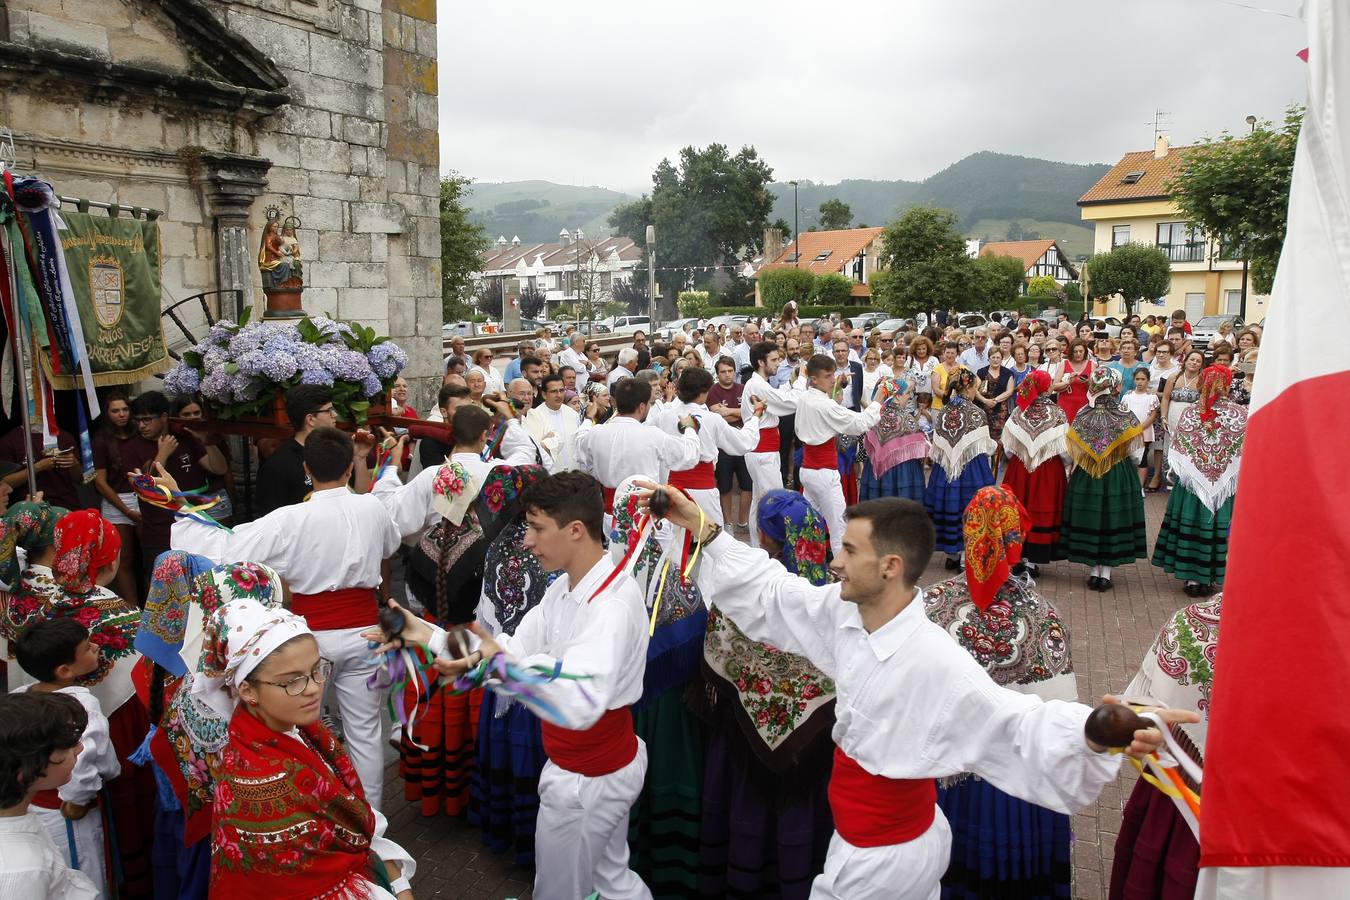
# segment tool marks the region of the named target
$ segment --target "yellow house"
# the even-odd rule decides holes
[[[1136,311],[1142,315],[1185,309],[1188,321],[1194,322],[1206,314],[1240,313],[1243,284],[1242,260],[1230,258],[1218,241],[1190,227],[1164,187],[1189,147],[1170,148],[1166,136],[1158,136],[1154,151],[1129,152],[1078,201],[1083,220],[1095,223],[1094,252],[1107,252],[1121,244],[1134,243],[1158,246],[1171,259],[1171,283],[1169,292],[1159,305],[1141,304]],[[1248,279],[1245,321],[1258,322],[1266,316],[1268,296],[1253,293]],[[1096,315],[1117,315],[1126,312],[1122,299],[1096,303]]]

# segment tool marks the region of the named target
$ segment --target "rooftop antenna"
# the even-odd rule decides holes
[[[1165,126],[1169,124],[1168,118],[1171,113],[1159,109],[1155,109],[1155,114],[1151,123],[1145,123],[1153,125],[1154,143],[1156,145],[1159,134],[1163,131]]]

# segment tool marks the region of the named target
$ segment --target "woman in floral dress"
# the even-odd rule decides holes
[[[751,640],[715,608],[710,612],[702,662],[711,704],[700,833],[699,893],[704,896],[773,896],[783,898],[807,898],[813,877],[821,870],[833,827],[827,796],[833,748],[830,732],[834,723],[834,683],[803,658]],[[777,489],[761,498],[757,518],[762,550],[781,561],[786,568],[820,586],[827,581],[828,542],[822,517],[800,494]]]
[[[930,456],[933,463],[924,496],[924,506],[934,524],[936,540],[935,549],[947,553],[946,567],[951,570],[960,569],[960,554],[963,548],[962,521],[965,508],[979,489],[996,483],[989,460],[996,445],[989,432],[987,416],[975,400],[979,380],[971,370],[962,367],[950,378],[947,404],[936,414]]]
[[[1007,487],[982,488],[967,507],[964,523],[966,574],[925,589],[924,602],[929,619],[943,628],[983,666],[998,685],[1049,700],[1078,700],[1067,630],[1052,604],[1032,589],[1032,583],[1013,575],[1030,522],[1028,514]],[[1069,817],[1008,795],[974,775],[953,778],[940,785],[938,800],[952,831],[951,858],[941,889],[945,900],[978,900],[990,897],[1054,898],[1069,896],[1071,873]]]
[[[1008,461],[1003,485],[1012,491],[1030,515],[1031,526],[1024,538],[1022,566],[1036,576],[1040,565],[1055,560],[1060,537],[1067,480],[1064,461],[1067,457],[1066,439],[1069,425],[1065,414],[1050,391],[1051,376],[1041,369],[1029,372],[1017,390],[1016,408],[1003,428],[1002,441]]]
[[[877,383],[877,400],[883,403],[881,417],[877,424],[864,435],[861,442],[862,470],[860,481],[859,499],[866,500],[881,497],[898,497],[922,502],[925,485],[923,465],[928,456],[929,448],[908,383],[903,378],[883,377]],[[885,402],[892,397],[897,397],[896,402]]]

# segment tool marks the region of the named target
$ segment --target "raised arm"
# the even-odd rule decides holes
[[[712,429],[713,438],[719,449],[732,456],[740,456],[753,450],[759,443],[760,415],[753,415],[746,419],[742,428],[738,429],[731,427],[721,415],[713,414],[699,416],[701,427]]]
[[[878,423],[881,415],[881,404],[874,402],[859,412],[855,412],[835,403],[820,408],[830,428],[842,436],[855,436],[863,434]]]

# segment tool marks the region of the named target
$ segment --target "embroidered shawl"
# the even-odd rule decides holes
[[[1180,730],[1194,747],[1193,756],[1199,761],[1205,747],[1219,632],[1222,599],[1221,595],[1181,608],[1165,623],[1145,656],[1138,672],[1122,695],[1125,699],[1160,703],[1173,707],[1199,710],[1202,722],[1172,727],[1174,735]]]
[[[1066,442],[1069,426],[1067,416],[1052,394],[1041,394],[1024,408],[1020,407],[1014,410],[1005,423],[1002,435],[1002,443],[1009,456],[1016,456],[1030,473],[1042,464],[1066,452]]]
[[[1039,696],[1043,699],[1077,700],[1077,690],[1070,655],[1068,629],[1050,602],[1015,578],[1007,581],[996,592],[991,603],[983,611],[975,602],[964,579],[954,578],[928,588],[924,593],[925,608],[930,620],[944,629],[983,666],[995,682],[1010,689]]]
[[[439,471],[433,482],[433,506],[443,517],[425,533],[410,556],[409,583],[418,599],[445,626],[456,625],[472,620],[481,591],[484,562],[488,544],[478,517],[476,503],[483,485],[460,462],[447,462]]]
[[[1067,448],[1072,461],[1094,478],[1101,478],[1117,464],[1127,459],[1142,441],[1142,427],[1136,416],[1114,395],[1100,395],[1092,405],[1083,408],[1076,416],[1068,431]]]
[[[883,378],[878,386],[878,396],[883,402],[879,423],[866,433],[863,443],[875,477],[879,478],[892,468],[907,461],[926,458],[929,451],[928,441],[921,428],[916,410],[909,403],[901,401],[906,389],[905,382],[897,378]]]
[[[715,608],[709,614],[703,650],[704,672],[719,695],[735,699],[734,716],[758,760],[773,772],[781,773],[792,768],[821,735],[828,734],[834,723],[835,684],[804,657],[779,650],[770,644],[750,640],[730,619]],[[780,558],[786,568],[818,585],[826,584],[825,551],[829,546],[823,519],[808,503],[781,504],[778,514],[765,510],[765,501],[779,492],[772,492],[762,500],[759,509],[760,528],[776,538],[777,525],[765,522],[766,515],[781,519],[783,552]]]
[[[68,512],[64,508],[52,506],[44,502],[22,501],[10,505],[0,522],[0,581],[12,589],[16,587],[22,574],[19,557],[16,550],[20,548],[30,554],[36,550],[53,545],[56,524]]]
[[[229,742],[221,754],[214,803],[215,822],[212,834],[211,896],[226,897],[260,896],[270,900],[330,900],[368,897],[375,866],[380,865],[371,848],[376,822],[346,750],[319,722],[299,729],[299,737],[274,731],[241,707],[230,721]]]
[[[523,546],[526,524],[520,498],[525,488],[548,474],[541,466],[528,465],[515,467],[499,466],[489,473],[476,503],[480,523],[491,542],[486,552],[482,593],[483,599],[490,608],[499,632],[513,633],[524,615],[540,602],[547,587],[558,573],[545,573],[534,554]]]
[[[1008,580],[1012,565],[1016,565],[1021,559],[1023,541],[1030,528],[1030,519],[1026,510],[1009,488],[1001,486],[988,486],[978,490],[964,512],[963,522],[967,586],[973,601],[982,612],[992,603],[996,592]]]
[[[932,460],[943,468],[950,480],[956,480],[967,464],[979,456],[992,454],[998,446],[989,433],[987,418],[983,411],[961,397],[955,397],[936,413],[930,455]]]
[[[1217,511],[1236,491],[1247,421],[1247,409],[1227,399],[1217,399],[1205,409],[1200,403],[1192,405],[1183,412],[1172,435],[1168,464],[1181,485],[1196,496],[1211,513]],[[1205,421],[1206,412],[1210,415],[1209,421]]]
[[[93,509],[74,510],[62,517],[55,527],[53,536],[56,555],[52,566],[55,579],[64,589],[74,594],[87,594],[95,589],[99,571],[116,561],[121,549],[121,539],[116,527]]]
[[[204,621],[216,608],[205,609],[198,601],[197,577],[213,568],[208,558],[178,550],[162,553],[156,561],[136,637],[135,648],[175,677],[181,677],[196,666],[200,653],[200,636]],[[190,634],[195,640],[185,647],[185,640]]]

